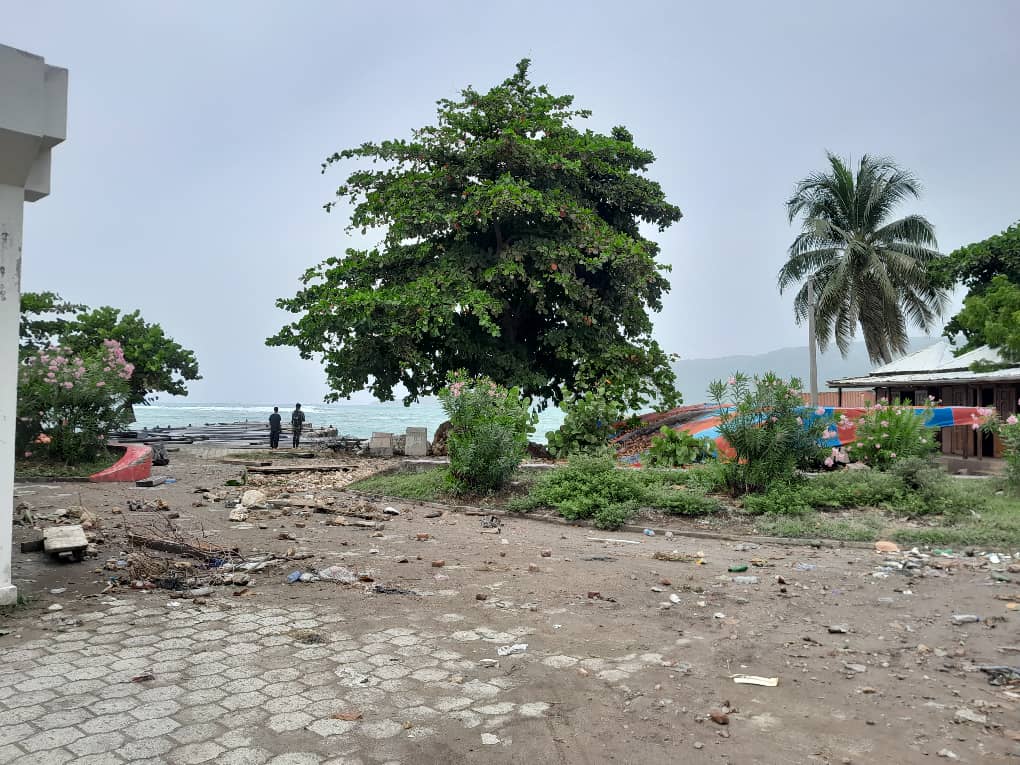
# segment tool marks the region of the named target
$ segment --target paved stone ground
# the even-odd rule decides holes
[[[432,620],[432,628],[392,627],[354,637],[334,628],[312,610],[251,607],[224,609],[218,605],[141,608],[138,602],[110,598],[96,611],[69,619],[58,613],[43,617],[66,631],[0,651],[0,762],[32,764],[196,763],[302,765],[306,763],[393,762],[407,751],[404,742],[434,737],[450,726],[476,731],[480,746],[511,746],[501,729],[512,721],[543,717],[551,706],[540,699],[506,700],[518,683],[464,655],[464,646],[486,642],[494,657],[496,646],[515,643],[530,631],[523,627],[509,633],[465,624],[461,614],[443,614]],[[662,665],[662,655],[652,653],[604,659],[551,655],[539,659],[551,671],[582,667],[606,682],[618,682],[650,665]],[[335,715],[357,710],[362,720],[336,720]],[[131,677],[150,671],[153,681],[132,682]]]

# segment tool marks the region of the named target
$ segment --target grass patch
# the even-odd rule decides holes
[[[420,472],[401,472],[372,476],[349,485],[350,489],[367,493],[426,501],[449,499],[454,497],[454,487],[446,467]]]
[[[719,501],[694,488],[689,488],[690,482],[683,474],[690,471],[644,469],[618,469],[614,460],[610,457],[574,456],[567,465],[541,475],[527,494],[509,502],[509,509],[518,511],[551,508],[567,519],[592,519],[599,528],[614,529],[630,521],[640,508],[646,507],[677,515],[703,515],[722,509]]]
[[[762,516],[756,525],[759,532],[767,535],[798,538],[827,538],[848,541],[872,541],[884,538],[903,544],[948,547],[979,545],[1015,549],[1020,546],[1020,500],[997,492],[998,485],[994,481],[966,479],[923,472],[918,477],[910,464],[888,472],[871,471],[830,474],[744,498],[745,511]],[[834,510],[842,514],[835,518]]]
[[[109,451],[93,461],[76,465],[68,465],[60,461],[35,458],[22,459],[15,462],[15,478],[47,478],[52,477],[75,478],[85,478],[112,466],[123,456],[123,452],[117,451]]]

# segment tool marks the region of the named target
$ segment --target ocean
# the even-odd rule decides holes
[[[373,432],[404,433],[407,427],[426,427],[430,438],[437,427],[447,419],[440,403],[433,398],[406,407],[400,402],[355,403],[343,402],[334,404],[318,403],[303,403],[302,408],[306,415],[306,423],[316,427],[336,427],[342,434],[362,438],[370,437]],[[134,429],[243,422],[267,422],[273,409],[272,405],[240,403],[203,403],[183,401],[179,402],[162,402],[148,406],[136,406]],[[544,444],[546,431],[558,429],[563,420],[563,413],[557,408],[551,407],[540,413],[538,424],[531,440]],[[289,421],[290,409],[280,408],[285,422]]]

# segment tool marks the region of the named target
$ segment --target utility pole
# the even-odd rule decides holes
[[[813,408],[817,408],[819,402],[817,372],[817,355],[815,327],[815,320],[816,306],[814,290],[814,275],[808,277],[807,285],[808,323],[809,337],[808,341],[809,353],[809,377],[810,403]]]

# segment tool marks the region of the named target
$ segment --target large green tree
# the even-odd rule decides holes
[[[969,289],[962,308],[947,324],[944,334],[951,339],[962,333],[967,341],[960,352],[970,351],[987,344],[994,348],[1010,361],[1020,361],[1020,223],[1016,223],[1001,233],[955,250],[933,269],[933,277],[948,289],[960,283]]]
[[[794,307],[798,324],[809,317],[808,280],[813,278],[816,297],[816,336],[823,351],[832,338],[845,357],[859,326],[871,360],[885,363],[909,350],[908,321],[927,332],[934,328],[947,303],[947,293],[929,275],[930,264],[944,257],[939,254],[933,226],[919,214],[893,219],[896,208],[907,199],[920,197],[920,185],[916,178],[890,160],[864,155],[855,170],[849,161],[828,153],[829,169],[813,173],[799,182],[786,207],[790,223],[801,217],[801,230],[790,247],[787,260],[778,277],[780,291],[798,283]]]
[[[64,301],[59,295],[51,292],[38,293],[26,292],[21,297],[20,344],[24,350],[38,349],[54,344],[70,347],[77,354],[86,354],[101,348],[104,340],[117,340],[121,345],[125,359],[134,366],[128,405],[149,403],[152,394],[161,392],[177,395],[187,395],[186,382],[201,379],[195,354],[167,336],[160,325],[146,322],[137,311],[122,314],[118,309],[106,306],[94,309]]]
[[[369,250],[351,249],[307,271],[296,297],[278,300],[278,306],[301,316],[266,341],[272,346],[295,346],[306,359],[321,354],[334,401],[367,387],[380,400],[390,400],[398,383],[407,390],[405,404],[440,390],[452,369],[487,375],[541,400],[560,400],[562,387],[583,389],[608,380],[631,406],[653,397],[670,404],[677,396],[667,354],[651,336],[650,310],[658,311],[669,285],[656,243],[641,235],[642,222],[664,229],[681,218],[681,211],[666,200],[661,187],[645,175],[655,156],[636,145],[629,130],[616,126],[608,136],[574,126],[590,112],[573,108],[573,96],[557,96],[529,81],[529,60],[522,60],[513,76],[484,94],[467,87],[459,100],[439,100],[436,124],[414,131],[411,138],[370,143],[332,155],[322,169],[350,160],[357,165],[326,210],[347,202],[353,207],[349,229],[381,230],[381,244]]]

